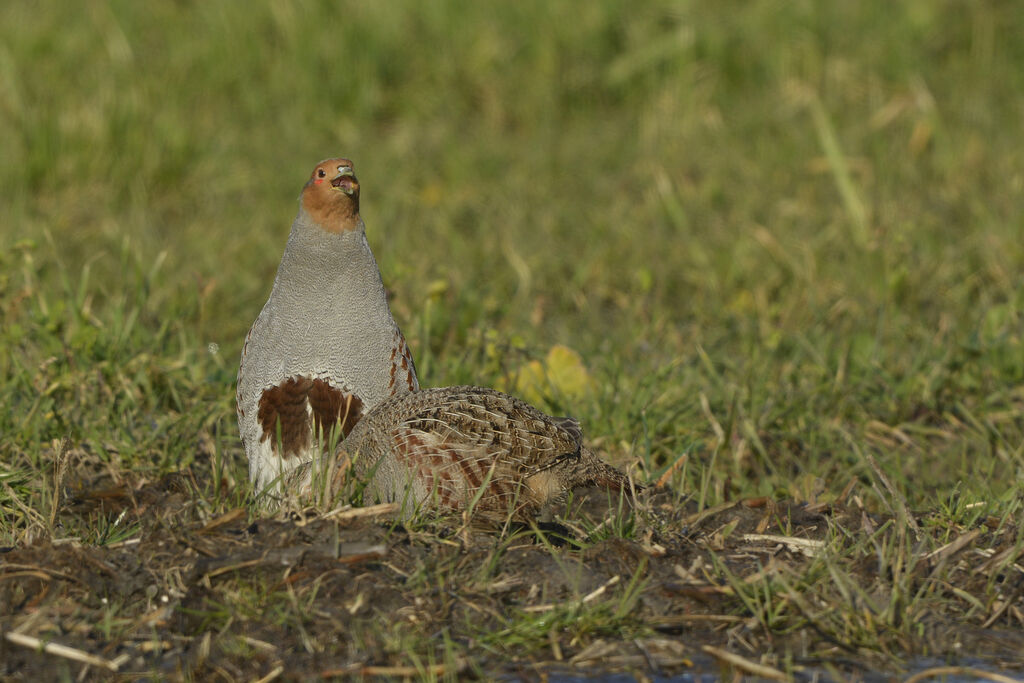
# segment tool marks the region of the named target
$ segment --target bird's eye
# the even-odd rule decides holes
[[[322,169],[318,169],[318,177],[322,178],[325,177],[326,174],[324,170]]]

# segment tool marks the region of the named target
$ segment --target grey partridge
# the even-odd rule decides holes
[[[434,388],[387,399],[363,417],[339,448],[339,458],[351,460],[356,473],[369,478],[363,500],[402,503],[405,517],[422,508],[435,512],[455,512],[471,509],[489,516],[529,518],[576,487],[599,486],[618,491],[629,491],[630,480],[583,445],[582,429],[576,419],[551,417],[523,401],[495,390],[471,386]],[[296,489],[315,487],[311,466],[298,483]],[[337,488],[339,480],[327,484]]]
[[[245,340],[238,375],[236,400],[240,433],[249,462],[250,478],[259,492],[278,491],[282,475],[321,454],[326,445],[350,432],[362,415],[390,396],[416,391],[419,387],[414,364],[405,339],[392,316],[378,266],[368,244],[359,210],[360,188],[350,160],[338,157],[317,163],[303,189],[298,210],[269,297]]]

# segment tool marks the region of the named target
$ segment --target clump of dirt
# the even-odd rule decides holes
[[[913,566],[899,576],[870,558],[899,535],[893,520],[873,517],[856,505],[747,500],[703,510],[666,490],[644,493],[636,511],[600,491],[577,497],[556,524],[512,528],[478,527],[472,520],[446,519],[404,526],[388,518],[386,507],[284,512],[257,518],[249,507],[212,509],[201,482],[189,470],[150,482],[83,488],[60,510],[65,529],[110,524],[131,533],[94,544],[66,538],[41,540],[0,554],[0,675],[13,680],[104,677],[113,673],[201,679],[313,678],[334,675],[536,677],[539,672],[633,671],[664,675],[723,665],[755,676],[778,670],[898,671],[906,658],[919,654],[942,658],[966,654],[989,661],[1021,664],[1024,636],[1019,629],[1024,588],[1015,526],[980,527],[958,548],[910,557]],[[883,622],[894,583],[905,582],[909,597],[933,592],[935,601],[910,605],[921,628],[901,628],[898,618]],[[962,576],[961,592],[990,596],[992,581],[1004,586],[1001,600],[984,614],[951,600],[936,577]],[[874,637],[838,623],[850,608],[828,600],[860,600],[857,609],[876,615]],[[963,557],[971,548],[986,551],[984,572]],[[828,556],[826,543],[845,549]],[[963,572],[949,572],[960,561]]]

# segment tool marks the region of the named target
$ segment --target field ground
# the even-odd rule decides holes
[[[991,678],[1024,676],[1024,48],[1024,16],[1012,2],[798,3],[527,3],[172,3],[153,8],[129,1],[0,5],[0,455],[0,678],[22,680],[138,677],[225,680],[367,676],[418,678],[719,674],[876,680],[947,666]],[[421,518],[398,526],[384,509],[260,510],[253,505],[234,416],[233,383],[242,341],[269,290],[301,184],[317,159],[342,154],[356,160],[369,236],[425,386],[474,383],[510,390],[551,413],[578,416],[593,447],[652,487],[630,502],[581,493],[545,528],[481,528],[474,520]]]

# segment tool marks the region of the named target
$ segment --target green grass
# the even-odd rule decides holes
[[[30,543],[42,534],[75,535],[92,544],[118,543],[138,527],[82,519],[59,534],[54,525],[63,489],[96,480],[152,480],[190,465],[200,473],[211,516],[245,503],[246,466],[234,418],[233,385],[242,339],[267,296],[305,176],[317,160],[342,153],[356,161],[368,234],[426,387],[468,382],[533,391],[541,409],[579,417],[596,449],[652,481],[685,457],[670,482],[706,507],[752,495],[828,502],[855,478],[866,509],[895,516],[931,510],[935,533],[951,538],[987,517],[1018,520],[1024,469],[1024,46],[1024,16],[1013,3],[895,3],[555,4],[532,1],[507,5],[467,2],[172,4],[105,3],[3,4],[0,12],[0,376],[0,546]],[[589,381],[582,392],[555,382],[527,387],[516,378],[558,344],[579,352]],[[790,621],[792,578],[742,596],[767,629]],[[844,597],[844,570],[827,558],[797,584]],[[581,630],[624,619],[602,602],[576,622]],[[630,538],[642,524],[624,512],[603,534]],[[921,550],[886,535],[878,552],[890,559]],[[872,634],[877,623],[850,622],[822,629]],[[542,636],[525,620],[505,627],[525,641]],[[925,602],[896,571],[901,600]],[[543,617],[573,621],[574,611]]]

